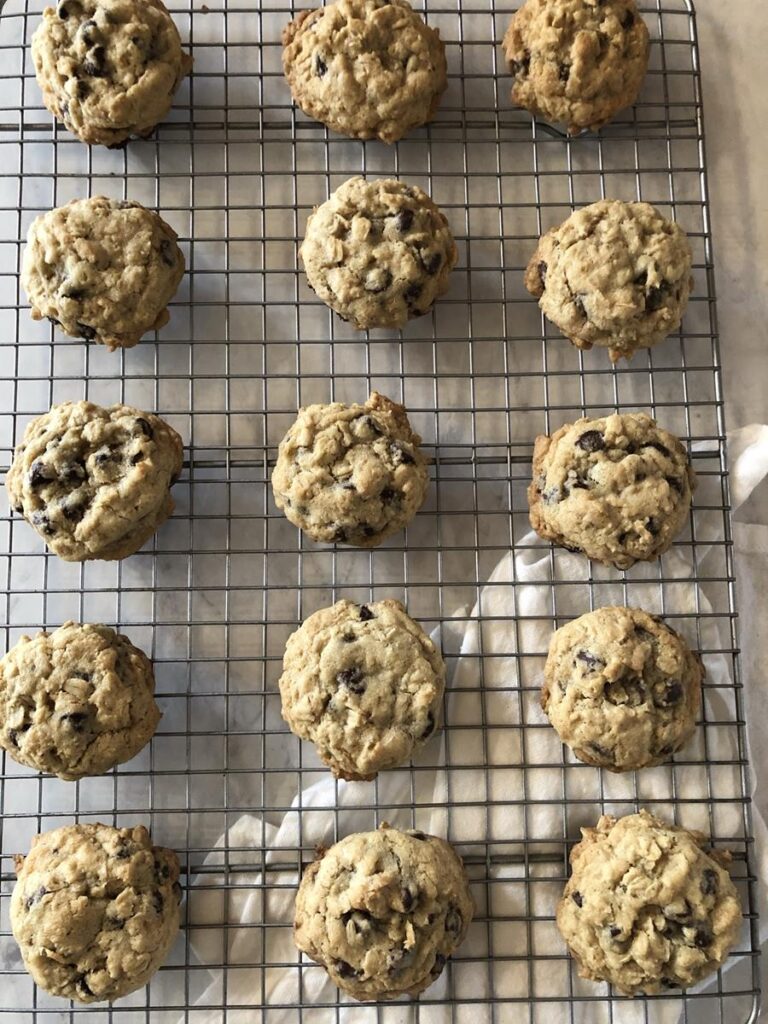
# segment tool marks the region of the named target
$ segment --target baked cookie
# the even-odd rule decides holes
[[[414,11],[406,0],[338,0],[324,7],[304,11],[283,30],[283,69],[295,102],[305,114],[343,135],[361,139],[377,138],[392,144],[413,128],[432,120],[447,84],[445,50],[438,31],[427,26],[421,16]]]
[[[344,599],[313,614],[288,638],[279,685],[282,702],[282,714],[294,734],[315,744],[319,755],[337,777],[352,780],[371,780],[382,770],[402,764],[433,735],[439,718],[445,681],[445,664],[434,644],[397,600],[385,600],[360,606]]]
[[[569,134],[576,134],[585,129],[597,131],[619,111],[635,102],[646,73],[649,57],[649,33],[634,0],[527,0],[513,16],[503,41],[503,49],[514,79],[511,96],[513,102],[548,121],[566,123]]]
[[[613,363],[621,357],[631,358],[637,349],[652,347],[679,328],[693,287],[691,249],[685,232],[647,203],[602,200],[572,214],[564,223],[542,236],[524,274],[527,290],[539,299],[540,308],[577,348],[607,347]]]
[[[181,890],[177,855],[171,850],[153,846],[144,826],[117,829],[103,824],[73,824],[33,837],[29,855],[15,857],[17,881],[13,891],[10,914],[11,926],[26,967],[36,983],[48,993],[84,1003],[116,1000],[145,985],[167,957],[179,928]]]
[[[405,528],[424,502],[429,481],[427,460],[420,448],[421,438],[411,430],[405,408],[374,391],[364,405],[336,403],[311,405],[299,410],[298,418],[281,442],[272,478],[275,502],[289,520],[318,542],[345,543],[360,547],[375,547],[391,534]]]
[[[134,201],[118,201],[100,195],[90,199],[74,200],[35,219],[30,226],[23,262],[21,281],[30,302],[32,319],[47,318],[67,335],[106,345],[110,350],[133,347],[149,331],[161,329],[169,320],[168,306],[185,272],[185,261],[174,230],[157,215]]]
[[[174,429],[157,416],[121,404],[105,408],[86,401],[60,403],[28,424],[22,440],[18,445],[6,481],[11,507],[30,523],[53,552],[66,561],[118,560],[138,551],[173,511],[174,504],[169,491],[182,469],[182,441]]]
[[[681,637],[658,617],[636,608],[605,607],[583,615],[557,630],[552,637],[544,673],[541,704],[562,741],[584,762],[616,772],[630,771],[661,763],[686,743],[694,731],[700,701],[703,669],[699,660]]]
[[[45,8],[41,23],[34,34],[31,48],[37,78],[46,108],[84,143],[118,146],[132,136],[147,136],[166,115],[171,106],[176,89],[192,68],[192,59],[182,50],[178,31],[163,3],[158,0],[64,0],[55,7]]]
[[[358,1000],[387,999],[406,994],[416,996],[441,974],[446,962],[464,940],[474,909],[462,861],[448,842],[419,831],[400,831],[383,823],[378,831],[351,834],[325,851],[305,870],[296,899],[294,940],[300,950],[325,967],[333,983]]]
[[[738,893],[726,869],[731,857],[727,852],[704,851],[705,836],[668,824],[644,810],[621,818],[601,816],[595,828],[582,828],[582,839],[571,852],[572,873],[557,909],[557,925],[578,965],[581,978],[608,982],[625,994],[655,994],[666,989],[691,986],[720,967],[735,942],[741,925],[741,907]]]
[[[637,561],[650,561],[667,551],[688,518],[695,479],[684,444],[644,413],[616,414],[594,420],[585,418],[563,426],[552,435],[539,435],[534,446],[533,478],[528,490],[531,525],[541,537],[607,565],[626,570]]]
[[[103,773],[135,756],[151,739],[161,715],[154,699],[154,676],[151,661],[125,637],[104,625],[80,624],[69,621],[51,633],[43,631],[33,638],[24,635],[0,661],[0,744],[16,762],[70,780]]]
[[[446,218],[428,196],[417,187],[392,179],[370,181],[357,177],[348,180],[310,215],[300,253],[310,286],[322,300],[342,318],[361,330],[373,328],[401,328],[409,319],[428,313],[437,298],[447,290],[449,275],[457,261],[456,245]]]

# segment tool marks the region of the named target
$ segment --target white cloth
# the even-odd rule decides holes
[[[530,861],[528,885],[523,865],[491,865],[491,884],[485,889],[485,864],[469,865],[480,917],[453,964],[456,998],[480,999],[491,993],[489,969],[476,961],[489,953],[486,914],[492,917],[493,995],[563,997],[571,991],[567,962],[538,960],[532,976],[520,954],[561,956],[564,948],[551,919],[563,882],[562,843],[578,839],[580,826],[593,824],[602,810],[618,814],[630,812],[636,800],[671,818],[673,782],[679,823],[722,835],[742,835],[739,769],[708,763],[739,758],[737,730],[727,727],[736,717],[729,656],[717,653],[706,654],[705,721],[683,756],[700,764],[614,775],[582,766],[564,751],[537,703],[541,669],[554,622],[552,578],[574,584],[556,588],[558,624],[594,606],[624,602],[678,617],[679,629],[707,652],[730,648],[726,616],[713,616],[706,583],[697,589],[687,547],[664,555],[664,605],[655,566],[637,567],[626,590],[610,572],[592,568],[601,585],[590,586],[582,557],[563,551],[543,551],[531,533],[496,565],[473,608],[458,609],[438,638],[451,665],[445,713],[451,728],[418,760],[419,772],[388,772],[375,784],[334,782],[329,774],[294,797],[292,808],[276,826],[251,813],[238,820],[205,861],[205,870],[190,881],[188,915],[191,948],[200,965],[211,964],[209,985],[197,998],[196,1024],[214,1024],[224,1018],[216,1005],[266,1007],[335,1002],[336,990],[321,968],[307,964],[300,973],[290,929],[298,871],[296,849],[328,844],[350,832],[372,828],[377,797],[381,819],[408,828],[414,803],[419,827],[448,837],[471,856],[487,841],[518,855],[527,836],[529,852],[550,853],[549,862]],[[736,432],[729,441],[732,495],[738,519],[768,474],[768,426],[753,426]],[[570,1011],[564,1004],[548,1003],[546,1024],[565,1022],[632,1024],[646,1020],[643,1003],[617,1002],[610,1017],[605,988],[575,979],[573,993],[596,998]],[[721,512],[705,498],[699,504],[714,506],[696,517],[698,576],[707,577],[709,562],[723,555],[704,551],[701,542],[721,535]],[[680,1018],[680,1000],[653,1000],[646,1018],[654,1024],[672,1024]],[[754,821],[760,878],[766,878],[765,806],[759,803]],[[377,1021],[377,1010],[349,1002],[340,1019],[358,1022]],[[294,1022],[295,1008],[264,1014],[249,1008],[244,1021]],[[453,1020],[451,1007],[423,1006],[419,1020],[440,1024]],[[399,1002],[385,1011],[385,1020],[415,1020],[413,1007]],[[697,1002],[697,1024],[718,1020],[717,1002]],[[472,1024],[491,1021],[490,1007],[472,1006]],[[238,862],[258,863],[263,849],[265,872],[237,871]],[[448,993],[445,973],[425,998],[439,999]],[[745,660],[747,692],[756,685],[751,656]],[[767,759],[762,746],[753,744],[759,772]],[[230,871],[224,875],[225,848],[245,850],[229,854]],[[731,960],[728,970],[745,971],[745,961]],[[768,554],[768,529],[762,528],[763,555]],[[538,919],[528,933],[525,920],[531,913]],[[522,1003],[518,1015],[528,1020],[528,1005]],[[220,965],[226,953],[226,988]],[[719,802],[709,805],[710,785]],[[482,661],[484,694],[478,689]],[[285,966],[261,968],[261,961]],[[749,946],[745,927],[741,947]]]

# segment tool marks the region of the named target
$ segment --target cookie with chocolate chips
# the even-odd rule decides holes
[[[428,485],[428,461],[420,449],[421,438],[412,431],[404,407],[373,391],[365,404],[316,404],[301,409],[297,419],[281,442],[272,478],[275,501],[288,519],[316,541],[373,548],[408,524],[424,502]]]
[[[618,773],[663,763],[691,738],[701,701],[702,664],[683,639],[659,618],[641,610],[624,607],[604,607],[573,620],[553,634],[545,667],[541,704],[563,743],[570,747],[580,760]]]
[[[294,935],[298,949],[325,967],[332,982],[359,1001],[418,995],[439,977],[447,961],[464,940],[474,912],[468,881],[461,859],[448,842],[420,831],[401,831],[383,823],[378,831],[349,835],[325,851],[305,870],[296,899]]]
[[[428,26],[406,0],[337,0],[321,8],[303,11],[283,32],[283,68],[295,103],[310,117],[347,136],[363,139],[377,138],[389,144],[433,118],[447,83],[445,50],[438,31]]]
[[[695,478],[684,444],[644,413],[612,415],[594,420],[586,418],[564,425],[552,435],[539,435],[534,446],[533,477],[528,492],[531,525],[542,538],[616,568],[627,569],[637,561],[651,561],[667,550],[688,519]]]
[[[46,108],[83,142],[113,147],[121,145],[132,136],[146,137],[168,113],[178,86],[191,69],[192,59],[182,51],[178,30],[161,0],[62,0],[57,6],[45,8],[41,23],[33,35],[31,49],[37,78]]]
[[[457,249],[446,217],[420,188],[392,179],[370,181],[358,176],[345,182],[309,218],[300,253],[310,286],[324,302],[342,318],[361,330],[380,327],[400,328],[411,318],[428,313],[437,298],[447,290],[449,275],[457,261]]]
[[[169,321],[168,306],[185,272],[185,261],[174,230],[156,214],[134,201],[97,197],[73,201],[37,217],[30,226],[20,280],[29,299],[32,319],[46,318],[71,337],[103,344],[111,350],[135,346],[146,332],[158,330]]]
[[[706,850],[704,835],[669,824],[644,810],[618,819],[604,815],[594,828],[582,828],[582,840],[571,851],[572,872],[557,909],[557,926],[578,965],[581,978],[609,982],[624,994],[654,994],[676,988],[688,988],[721,967],[739,934],[742,920],[740,898],[727,869],[731,857],[725,851]]]
[[[279,684],[283,716],[294,734],[315,744],[319,755],[337,777],[352,780],[371,780],[382,770],[402,765],[434,734],[439,720],[445,681],[445,664],[435,645],[397,600],[385,600],[360,606],[343,599],[332,606],[313,613],[288,640]]]
[[[155,682],[151,661],[125,637],[104,625],[68,622],[52,632],[42,632],[33,637],[23,636],[0,661],[0,744],[15,761],[66,780],[99,775],[135,756],[150,741],[161,715],[154,699]]]
[[[612,361],[631,357],[639,349],[653,347],[680,327],[693,285],[691,248],[685,231],[649,204],[606,199],[579,210],[541,238],[526,270],[525,287],[536,297],[543,312],[579,349],[590,349],[594,345],[607,348]]]
[[[28,424],[5,481],[12,509],[25,518],[53,552],[66,561],[111,560],[120,559],[138,551],[174,510],[170,487],[180,474],[182,463],[182,443],[178,433],[159,417],[122,404],[105,408],[86,401],[61,403]]]
[[[11,900],[10,921],[26,967],[37,985],[52,995],[85,1003],[116,1000],[144,986],[165,960],[179,929],[181,891],[178,858],[172,850],[154,846],[145,827],[117,828],[102,824],[74,824],[34,836],[28,856],[15,858],[17,879]]]
[[[649,55],[649,33],[634,0],[527,0],[513,16],[503,41],[503,48],[513,79],[511,97],[513,102],[548,121],[565,124],[570,135],[587,129],[596,131],[613,118],[616,113],[636,101],[647,70]]]

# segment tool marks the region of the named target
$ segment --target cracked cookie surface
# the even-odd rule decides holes
[[[320,756],[337,777],[353,780],[371,780],[379,771],[402,764],[434,734],[439,720],[445,681],[445,664],[434,644],[398,601],[387,600],[361,605],[343,599],[332,606],[313,613],[288,639],[279,683],[283,717],[297,736],[314,743]]]
[[[84,143],[118,146],[132,136],[147,136],[169,111],[178,86],[191,69],[192,59],[182,50],[178,30],[161,0],[65,0],[44,10],[41,23],[34,34],[31,47],[37,78],[47,109]]]
[[[144,826],[120,829],[101,824],[75,824],[34,836],[28,856],[16,856],[17,879],[11,901],[11,926],[26,967],[36,983],[50,994],[86,1003],[117,999],[145,985],[165,959],[178,932],[180,912],[179,860],[172,850],[154,846]]]
[[[619,819],[603,815],[595,828],[582,828],[582,839],[571,852],[572,873],[557,909],[557,925],[578,964],[581,977],[609,982],[625,994],[654,994],[672,988],[691,986],[722,965],[741,928],[741,907],[738,893],[726,869],[731,857],[726,852],[705,852],[705,836],[668,824],[645,811]]]
[[[685,233],[676,223],[665,218],[650,204],[606,199],[574,212],[566,221],[543,236],[528,265],[525,277],[527,290],[539,299],[540,308],[577,348],[589,349],[594,345],[608,348],[611,361],[631,357],[637,349],[652,347],[679,328],[693,287],[691,246]]]
[[[326,6],[302,12],[283,32],[283,67],[294,101],[307,115],[343,135],[363,139],[378,138],[387,143],[395,142],[410,130],[433,119],[447,83],[445,49],[437,31],[427,25],[405,0],[339,0]]]
[[[29,423],[15,453],[6,481],[11,507],[25,518],[54,553],[68,561],[121,559],[137,551],[169,516],[175,507],[169,491],[182,469],[182,442],[177,432],[159,417],[122,404],[104,408],[87,401],[61,403]]]
[[[75,200],[35,218],[30,227],[24,256],[21,281],[30,302],[32,319],[47,318],[69,336],[106,345],[110,349],[135,346],[146,332],[159,329],[170,320],[167,308],[185,272],[185,261],[174,230],[156,214],[132,200],[118,201],[99,195],[89,199]]]
[[[539,435],[534,446],[533,477],[528,492],[531,525],[541,537],[607,565],[626,570],[637,561],[651,561],[666,551],[687,522],[695,479],[684,443],[642,413],[609,416],[593,420],[585,418],[563,426],[551,435]]]
[[[326,851],[304,872],[296,899],[295,938],[298,948],[326,968],[332,982],[358,1000],[387,999],[404,994],[417,995],[437,979],[449,958],[464,940],[473,915],[473,903],[462,861],[448,842],[420,831],[400,831],[383,823],[378,831],[349,835]]]
[[[101,774],[132,758],[150,741],[161,715],[154,699],[154,675],[150,660],[124,636],[103,625],[68,622],[52,632],[22,637],[0,661],[0,745],[19,763],[67,780]]]
[[[400,328],[410,319],[428,313],[437,298],[447,290],[449,276],[458,259],[455,241],[445,216],[420,188],[392,179],[369,180],[357,176],[342,184],[309,218],[300,254],[310,286],[322,300],[341,317],[361,330],[379,327]]]
[[[557,630],[551,639],[542,688],[542,706],[561,739],[584,762],[620,773],[662,763],[683,746],[692,735],[700,705],[703,670],[700,661],[683,639],[658,617],[636,608],[604,607],[581,616]]]
[[[503,48],[513,80],[511,98],[514,103],[551,122],[564,123],[571,135],[586,129],[596,131],[612,119],[617,112],[636,101],[646,73],[649,57],[649,33],[634,0],[527,0],[513,16],[503,40]]]
[[[336,403],[311,405],[301,409],[296,420],[281,443],[272,477],[272,483],[276,504],[293,524],[318,542],[350,544],[361,547],[376,547],[390,534],[405,528],[424,502],[429,480],[426,458],[420,450],[421,438],[412,431],[404,407],[373,391],[364,405]]]

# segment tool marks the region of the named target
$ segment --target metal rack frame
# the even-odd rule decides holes
[[[168,119],[152,138],[116,152],[82,146],[43,110],[27,47],[43,4],[33,0],[7,0],[0,8],[0,466],[6,468],[28,418],[69,397],[128,402],[161,413],[183,434],[187,455],[174,516],[142,552],[120,563],[65,564],[46,552],[28,526],[5,511],[0,519],[0,605],[6,649],[22,634],[72,618],[115,623],[154,657],[164,720],[144,754],[107,776],[74,784],[42,777],[3,756],[0,795],[2,861],[0,903],[0,1018],[7,1020],[211,1021],[272,1020],[294,1007],[300,1021],[511,1021],[623,1021],[630,1004],[607,987],[581,982],[554,930],[553,909],[579,825],[593,823],[603,809],[648,807],[710,833],[715,844],[734,852],[733,873],[744,896],[745,929],[731,968],[709,989],[634,1001],[633,1020],[754,1021],[759,1009],[758,941],[746,753],[735,619],[731,532],[696,23],[691,0],[646,0],[642,7],[653,37],[651,68],[639,104],[598,135],[569,140],[513,106],[499,44],[512,9],[489,0],[427,0],[424,13],[446,40],[450,83],[436,121],[393,146],[343,140],[294,109],[280,70],[280,29],[296,11],[290,4],[174,2],[170,8],[197,62]],[[324,771],[310,748],[289,735],[280,719],[276,682],[285,638],[307,614],[343,595],[362,600],[398,596],[428,629],[441,629],[450,672],[444,733],[410,769],[378,777],[352,811],[336,785],[331,838],[344,836],[352,819],[420,827],[437,819],[465,857],[479,910],[471,934],[439,982],[415,1003],[358,1007],[332,995],[304,1003],[307,977],[321,969],[281,952],[291,924],[284,905],[273,919],[270,900],[292,890],[299,867],[313,856],[312,808],[298,801],[299,846],[269,844],[266,837]],[[169,961],[147,988],[112,1007],[70,1007],[36,989],[24,972],[7,922],[15,852],[27,849],[31,835],[74,819],[144,823],[182,859],[189,909],[207,893],[222,895],[221,921],[203,925],[190,917]],[[709,678],[698,740],[669,766],[619,782],[574,760],[535,709],[544,646],[525,640],[535,622],[555,629],[579,610],[652,594],[654,603],[725,673]],[[689,528],[673,549],[694,568],[687,580],[670,557],[622,574],[583,564],[572,578],[559,579],[556,555],[528,533],[525,493],[534,436],[577,416],[644,407],[690,442],[701,482]],[[544,321],[522,285],[522,271],[539,234],[570,211],[605,195],[648,199],[683,223],[694,246],[696,288],[682,332],[623,366],[611,367],[604,351],[578,352]],[[189,268],[162,335],[116,354],[65,339],[48,325],[30,322],[18,274],[28,223],[40,212],[75,196],[101,193],[137,199],[159,211],[179,232]],[[405,403],[434,461],[432,495],[408,531],[373,552],[319,547],[301,536],[274,507],[268,483],[277,443],[302,403],[361,399],[374,387]],[[398,332],[356,333],[317,302],[297,266],[296,251],[310,207],[353,173],[402,177],[424,186],[449,216],[461,250],[451,289],[430,314]],[[509,579],[510,594],[544,593],[546,608],[508,620],[509,647],[497,650],[499,616],[483,611],[489,575],[506,553],[548,559],[547,579]],[[260,902],[251,958],[231,960],[228,908],[249,890]],[[261,815],[261,844],[233,844],[226,830],[246,813]],[[240,972],[255,972],[258,1000],[243,1006],[229,998]],[[271,1000],[275,973],[296,978],[296,1001]],[[220,952],[201,961],[198,938],[216,934]],[[208,1004],[196,1001],[219,970],[222,984]],[[472,629],[478,642],[471,655],[460,645]],[[220,835],[220,864],[209,860]]]

